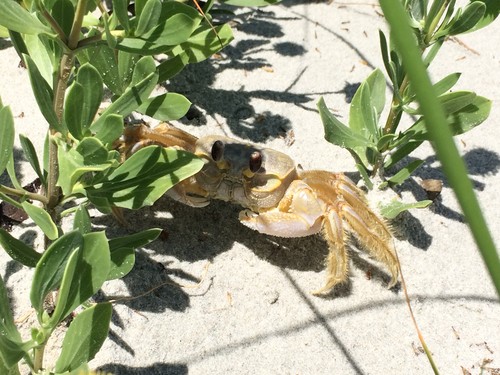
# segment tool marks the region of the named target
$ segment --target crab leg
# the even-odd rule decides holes
[[[386,264],[390,271],[392,276],[389,288],[393,287],[397,283],[399,271],[398,272],[397,261],[392,244],[387,238],[381,238],[378,234],[371,231],[369,226],[352,206],[344,203],[340,205],[341,214],[349,225],[351,226],[353,232],[360,241],[365,249],[378,260]],[[381,223],[380,219],[376,218]]]
[[[335,285],[337,285],[346,281],[348,274],[348,253],[345,244],[345,232],[343,228],[342,220],[335,209],[330,208],[323,222],[323,234],[329,246],[329,252],[326,260],[327,272],[327,283],[320,289],[313,291],[312,294],[319,295],[330,292]]]

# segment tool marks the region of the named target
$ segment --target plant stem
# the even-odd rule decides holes
[[[19,197],[24,197],[32,200],[36,200],[42,202],[43,204],[47,204],[48,202],[48,198],[40,194],[29,192],[25,190],[23,190],[12,188],[2,185],[0,185],[0,193],[3,193],[9,195],[13,195]]]
[[[68,40],[68,46],[72,51],[77,47],[80,35],[83,22],[83,18],[87,7],[87,0],[78,1],[74,19],[71,31]]]
[[[41,370],[43,369],[43,359],[44,355],[45,343],[34,349],[34,369],[35,373],[37,373]]]
[[[74,54],[73,50],[77,48],[83,21],[87,4],[87,0],[80,0],[77,5],[75,16],[69,37],[68,36],[67,45],[70,51],[66,51],[61,58],[59,69],[55,84],[54,99],[54,108],[57,118],[62,122],[64,110],[64,102],[65,94],[70,75],[74,65]],[[46,207],[51,216],[55,219],[55,214],[54,210],[60,201],[61,197],[61,192],[57,185],[57,181],[59,173],[59,168],[57,155],[58,149],[57,145],[52,138],[49,141],[49,170],[47,184],[47,195],[48,201]],[[50,135],[55,135],[55,129],[50,129]]]

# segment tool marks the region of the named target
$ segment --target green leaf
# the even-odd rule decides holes
[[[144,56],[136,63],[133,72],[130,85],[132,86],[137,84],[155,72],[156,66],[154,58],[150,56]]]
[[[136,248],[144,246],[155,240],[160,234],[162,230],[158,228],[153,228],[137,233],[121,237],[114,238],[109,240],[110,251],[114,251],[119,248],[126,247]]]
[[[119,279],[126,275],[132,270],[135,263],[135,249],[131,247],[122,247],[118,248],[111,252],[111,266],[110,271],[107,277],[107,280]]]
[[[136,0],[134,6],[136,17],[138,20],[142,16],[142,12],[145,6],[145,4],[150,0]]]
[[[177,183],[199,171],[203,165],[202,161],[192,154],[187,152],[155,146],[148,146],[137,151],[120,166],[116,169],[102,182],[86,188],[87,197],[100,209],[108,209],[112,206],[135,209],[152,204],[170,188]]]
[[[361,135],[368,140],[378,141],[379,133],[377,122],[384,105],[385,99],[385,80],[381,71],[377,69],[360,85],[353,98],[350,106],[349,127],[356,133]]]
[[[10,30],[9,31],[7,37],[10,37],[11,41],[11,42],[17,53],[20,59],[24,61],[23,58],[23,54],[29,54],[23,37],[20,33]],[[25,38],[27,34],[23,34]]]
[[[2,361],[6,368],[10,368],[15,365],[27,353],[22,343],[20,334],[15,325],[12,314],[9,307],[9,301],[6,289],[2,278],[0,276],[0,357],[0,370],[2,366]]]
[[[54,34],[51,29],[40,22],[37,17],[31,14],[18,3],[13,0],[2,0],[0,3],[0,25],[1,25],[13,31],[25,34],[40,34],[38,33]]]
[[[320,98],[317,105],[324,126],[325,134],[325,139],[329,142],[340,146],[344,148],[349,148],[360,147],[367,148],[371,143],[370,141],[360,134],[358,134],[338,120],[328,109],[323,98]]]
[[[446,114],[450,114],[454,113],[471,104],[477,96],[476,93],[468,91],[457,91],[453,92],[449,92],[442,95],[438,97]]]
[[[444,42],[445,38],[440,38],[428,48],[427,52],[424,57],[423,61],[426,67],[429,66],[437,55]]]
[[[189,62],[192,63],[201,62],[220,50],[231,42],[234,38],[230,26],[226,24],[224,25],[215,27],[216,33],[213,30],[209,25],[201,25],[191,36],[187,41],[181,44],[182,49],[189,57]]]
[[[376,152],[375,145],[368,139],[364,138],[362,134],[358,134],[338,120],[327,108],[322,97],[317,104],[325,131],[325,139],[329,142],[349,150],[355,159],[359,162],[363,164],[366,169],[370,166],[367,156],[367,151],[370,149]]]
[[[476,2],[480,2],[486,5],[486,9],[484,14],[482,18],[475,26],[471,31],[475,31],[489,25],[497,18],[500,13],[500,2],[497,0],[471,0]]]
[[[129,52],[145,55],[149,55],[163,53],[169,51],[173,47],[188,40],[200,21],[198,17],[194,19],[183,13],[179,13],[171,16],[151,30],[140,36],[132,38],[128,37],[118,41],[116,48]]]
[[[57,0],[54,4],[51,9],[51,15],[57,22],[60,26],[64,33],[67,38],[70,34],[75,14],[75,9],[72,2],[69,0]]]
[[[13,155],[12,153],[6,166],[6,169],[11,181],[13,185],[16,189],[23,190],[22,186],[18,180],[16,175],[15,166]]]
[[[20,334],[15,325],[11,311],[9,307],[10,305],[9,300],[3,280],[0,275],[0,316],[2,317],[0,320],[0,336],[5,336],[12,340],[17,341],[21,340]]]
[[[34,62],[40,73],[51,88],[58,68],[61,55],[61,48],[57,46],[43,34],[38,35],[24,35],[24,39],[25,45],[28,51],[27,53]]]
[[[379,31],[379,36],[380,48],[384,65],[388,75],[394,85],[398,84],[397,83],[396,77],[396,73],[391,64],[390,56],[388,46],[387,40],[384,33],[380,30]]]
[[[34,147],[30,139],[24,135],[20,133],[19,138],[25,157],[28,161],[37,175],[40,179],[43,185],[45,186],[45,178],[40,166],[38,157]]]
[[[103,344],[108,334],[112,311],[112,305],[109,303],[99,303],[85,310],[76,316],[73,320],[65,335],[62,345],[61,353],[55,365],[55,373],[61,373],[73,370],[93,359]]]
[[[438,96],[443,94],[452,88],[458,81],[461,75],[461,73],[452,73],[442,79],[433,85],[435,91]]]
[[[448,122],[451,127],[453,135],[457,135],[462,134],[470,130],[479,125],[487,119],[491,110],[491,101],[488,99],[477,95],[472,102],[472,103],[464,107],[448,116]]]
[[[455,35],[468,32],[473,30],[476,25],[482,20],[484,15],[486,11],[486,6],[482,2],[476,1],[470,3],[463,8],[463,12],[459,18],[454,21],[447,33],[449,35]]]
[[[82,121],[83,123],[82,117],[84,98],[84,90],[82,85],[75,80],[70,87],[69,87],[65,102],[64,111],[64,122],[68,130],[76,139],[81,140],[83,136],[84,131]]]
[[[374,118],[370,99],[371,95],[369,86],[363,82],[356,92],[353,98],[350,107],[349,122],[349,126],[356,134],[362,134],[364,138],[371,139],[375,139],[377,125]]]
[[[162,83],[171,78],[183,70],[185,66],[189,63],[189,57],[186,53],[183,53],[167,59],[160,63],[156,68],[159,75],[158,83]]]
[[[124,88],[129,87],[132,80],[132,76],[140,56],[135,54],[119,50],[118,53],[118,70],[120,78]]]
[[[78,70],[76,81],[83,87],[83,99],[81,118],[82,129],[86,130],[94,120],[102,100],[103,94],[103,80],[97,69],[92,65],[88,63],[84,63]]]
[[[53,92],[47,81],[42,76],[36,65],[29,55],[23,55],[27,66],[34,95],[41,112],[51,127],[52,128],[57,130],[64,134],[65,133],[59,123],[59,121],[53,108]]]
[[[83,246],[73,252],[67,262],[64,272],[54,312],[50,320],[50,326],[54,327],[78,306],[83,303],[99,290],[106,279],[110,269],[110,255],[108,243],[106,236],[104,232],[96,232],[83,235]]]
[[[418,159],[411,162],[405,167],[400,170],[396,174],[380,185],[380,188],[383,188],[388,185],[395,186],[399,185],[409,178],[414,171],[425,162],[422,160]]]
[[[128,34],[129,28],[129,22],[128,9],[127,9],[129,1],[127,0],[112,0],[113,8],[113,13],[118,19],[120,23],[123,27]]]
[[[410,0],[408,3],[407,7],[409,8],[411,16],[417,21],[419,22],[424,19],[425,19],[427,11],[427,1],[425,0]]]
[[[73,231],[65,234],[52,243],[44,253],[36,266],[33,278],[30,294],[30,300],[33,307],[37,312],[40,323],[43,310],[43,303],[48,293],[60,286],[66,264],[70,256],[77,251],[83,246],[83,237],[81,233],[77,231]]]
[[[100,130],[94,136],[99,139],[103,144],[111,144],[116,140],[123,134],[124,124],[123,117],[120,115],[110,114],[105,116],[104,123]]]
[[[282,0],[221,0],[220,2],[224,4],[236,6],[252,7],[265,6],[275,4],[281,1]]]
[[[145,10],[138,15],[139,19],[135,33],[135,35],[140,36],[148,32],[159,23],[161,13],[162,5],[161,0],[148,0],[144,6],[143,10]]]
[[[454,136],[465,133],[482,123],[488,118],[491,108],[491,102],[490,100],[480,96],[475,96],[471,103],[453,113],[448,114],[447,121]],[[428,133],[425,124],[425,119],[422,118],[404,132],[412,139],[421,141],[424,140],[428,140]]]
[[[376,120],[377,122],[383,110],[385,105],[385,99],[386,83],[385,78],[383,74],[380,69],[375,69],[367,78],[365,81],[368,85],[370,89],[370,102],[375,110],[376,116]]]
[[[360,175],[362,178],[365,185],[368,189],[368,190],[372,190],[373,188],[373,182],[371,181],[366,169],[365,168],[363,165],[364,164],[357,163],[356,166],[357,170],[359,171]]]
[[[10,107],[7,106],[3,107],[0,104],[0,175],[3,173],[9,161],[12,156],[15,134],[15,130],[13,116]]]
[[[75,147],[70,147],[64,142],[59,142],[58,153],[59,166],[60,172],[58,178],[57,185],[61,187],[65,195],[69,195],[73,193],[74,186],[84,174],[88,172],[96,172],[103,171],[119,163],[115,158],[117,153],[108,151],[101,141],[95,137],[86,137]]]
[[[181,94],[173,93],[166,93],[147,99],[137,110],[138,112],[154,118],[161,121],[167,121],[176,120],[185,115],[191,106],[191,102]]]
[[[138,108],[150,95],[156,85],[158,77],[156,72],[151,74],[135,85],[130,87],[115,101],[102,113],[100,118],[91,125],[91,130],[96,133],[99,132],[104,124],[105,119],[108,114],[117,114],[125,117]]]
[[[380,210],[380,214],[385,218],[389,219],[393,219],[402,212],[410,209],[417,208],[425,208],[429,206],[432,202],[431,200],[425,200],[412,203],[404,203],[398,200],[392,200],[389,204],[382,206]]]
[[[122,94],[126,86],[124,86],[119,73],[118,66],[116,58],[115,51],[106,45],[102,45],[95,47],[89,47],[78,53],[78,60],[82,63],[88,63],[95,67],[95,68],[100,75],[104,83],[114,94],[118,95]]]
[[[401,146],[398,146],[398,149],[391,153],[384,163],[384,168],[388,169],[392,168],[395,164],[410,154],[424,142],[422,140],[416,141],[408,137],[405,142],[403,142]]]
[[[23,242],[15,238],[9,233],[0,227],[0,244],[2,247],[12,259],[17,261],[26,266],[31,267],[35,267],[37,263],[41,259],[41,255],[37,252],[31,247],[27,245]]]
[[[84,204],[80,204],[75,212],[73,223],[73,229],[78,231],[83,235],[91,232],[92,227],[91,222],[90,216],[87,208]]]
[[[48,213],[43,209],[25,201],[21,204],[23,208],[29,216],[37,225],[50,240],[55,240],[58,236],[58,231],[57,227],[53,221]]]

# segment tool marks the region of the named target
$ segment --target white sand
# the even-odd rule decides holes
[[[253,232],[237,222],[239,208],[219,201],[203,209],[193,209],[163,198],[155,208],[126,213],[133,230],[157,226],[168,230],[169,237],[138,251],[136,266],[130,275],[103,288],[107,299],[120,294],[137,296],[163,282],[174,281],[184,285],[195,284],[198,277],[206,275],[199,288],[180,288],[169,284],[135,301],[116,304],[109,337],[91,365],[120,374],[431,374],[431,368],[420,347],[402,292],[387,290],[388,271],[353,250],[349,283],[330,298],[311,297],[309,291],[322,285],[325,277],[323,265],[327,244],[318,236],[300,239],[272,238]],[[260,10],[247,10],[238,18],[234,41],[222,54],[222,59],[190,67],[168,87],[184,94],[205,114],[206,125],[187,123],[179,125],[196,135],[224,134],[260,142],[289,154],[306,169],[356,172],[349,152],[325,142],[316,103],[322,94],[330,108],[347,122],[349,88],[361,82],[376,66],[382,69],[377,30],[385,25],[378,8],[367,5],[345,6],[296,0]],[[416,316],[441,374],[462,374],[462,368],[479,375],[481,363],[500,372],[500,303],[450,187],[445,183],[440,201],[430,209],[412,211],[394,224],[403,236],[396,241]],[[472,90],[493,100],[492,116],[478,128],[456,139],[471,172],[476,191],[497,244],[499,244],[500,128],[500,53],[500,21],[484,30],[458,38],[473,50],[450,40],[431,69],[436,80],[456,70],[463,73],[457,88]],[[15,50],[4,41],[0,42],[0,94],[4,104],[12,106],[18,132],[25,133],[41,148],[45,126],[32,95],[26,70],[19,68]],[[17,319],[29,310],[30,270],[16,266],[0,251],[0,269],[11,293]],[[422,178],[444,178],[430,146],[426,145],[412,155],[427,160],[413,179],[402,188],[403,200],[410,202],[425,196],[418,183]],[[95,219],[96,228],[106,229],[112,236],[128,233],[109,217]],[[41,238],[29,222],[15,232],[28,231],[23,240],[40,246]],[[282,135],[293,128],[295,142],[289,147]],[[22,162],[23,181],[29,182],[33,175]]]

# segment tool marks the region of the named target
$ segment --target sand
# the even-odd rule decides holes
[[[292,239],[273,238],[253,231],[238,223],[239,207],[219,201],[201,209],[194,209],[168,199],[161,199],[154,207],[125,213],[131,228],[123,228],[110,217],[101,217],[95,212],[95,228],[116,236],[151,227],[163,227],[169,236],[137,251],[136,267],[126,278],[106,284],[98,299],[137,296],[134,300],[114,304],[110,335],[90,366],[118,374],[423,374],[432,372],[418,340],[401,288],[387,290],[388,270],[353,248],[349,282],[326,298],[313,297],[310,291],[321,286],[325,278],[323,264],[328,248],[321,236]],[[378,6],[285,0],[278,6],[240,11],[235,23],[235,40],[216,59],[190,66],[166,86],[169,90],[186,95],[199,109],[191,120],[184,119],[176,124],[195,135],[221,134],[259,143],[287,153],[305,169],[341,171],[358,180],[352,158],[346,150],[325,142],[316,104],[321,96],[341,121],[348,121],[349,101],[358,85],[375,67],[384,70],[379,50],[378,29],[386,29]],[[416,317],[441,374],[491,374],[500,372],[500,303],[454,196],[429,145],[424,145],[411,156],[426,161],[413,178],[397,190],[405,203],[426,198],[419,181],[431,178],[444,180],[443,192],[429,209],[412,210],[392,223],[397,233],[396,243]],[[494,101],[489,120],[475,129],[456,138],[496,243],[500,244],[500,202],[497,191],[500,184],[500,100],[498,87],[500,83],[500,21],[489,28],[448,42],[433,63],[432,76],[437,80],[454,71],[463,73],[456,89],[469,89]],[[19,59],[8,41],[0,41],[0,93],[3,103],[12,107],[18,132],[29,135],[40,150],[46,126],[33,98],[26,70],[18,67]],[[5,253],[0,251],[0,271],[9,289],[16,319],[30,311],[29,294],[32,271],[11,261]],[[40,246],[42,239],[29,220],[15,230],[28,243]],[[28,182],[34,177],[24,160],[16,164],[23,181]],[[53,353],[57,353],[57,339],[52,341]],[[144,296],[147,291],[161,284],[165,285]]]

